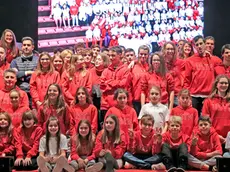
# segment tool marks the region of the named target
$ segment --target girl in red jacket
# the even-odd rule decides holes
[[[4,157],[8,155],[12,155],[14,151],[14,138],[13,136],[14,132],[12,128],[11,118],[9,114],[5,112],[1,112],[0,115],[0,141],[1,139],[0,146],[0,156]]]
[[[58,72],[59,72],[60,77],[61,76],[64,70],[64,60],[61,55],[57,54],[56,53],[52,59],[52,63],[54,67],[54,69]]]
[[[66,101],[69,105],[74,103],[74,97],[76,92],[76,88],[80,87],[81,86],[86,87],[89,93],[91,93],[92,85],[91,77],[90,72],[86,70],[83,56],[79,55],[73,55],[71,61],[71,65],[69,69],[63,73],[61,79],[61,83],[63,91],[65,98]]]
[[[218,134],[220,138],[221,143],[223,144],[226,142],[226,138],[227,134],[230,130],[230,124],[229,126],[230,121],[230,117],[229,113],[230,107],[230,79],[225,75],[218,75],[213,84],[212,90],[210,95],[209,98],[205,99],[204,103],[203,104],[202,115],[206,115],[210,117],[211,119],[213,128],[215,129]]]
[[[6,61],[6,52],[3,46],[0,46],[0,89],[3,89],[4,88],[4,84],[3,75],[5,70],[10,68],[10,64],[7,62]]]
[[[100,171],[103,167],[103,163],[99,162],[100,163],[95,163],[95,154],[93,154],[93,149],[95,145],[95,142],[96,138],[91,129],[91,126],[89,121],[87,120],[82,120],[78,123],[77,130],[77,134],[71,137],[71,160],[70,165],[74,167],[75,170],[84,169],[85,169],[86,172],[96,172]]]
[[[128,146],[128,152],[125,153],[123,158],[126,162],[124,167],[128,169],[131,168],[137,168],[159,170],[164,170],[165,168],[163,164],[159,162],[161,162],[162,158],[159,153],[160,153],[161,149],[161,144],[162,140],[161,133],[156,132],[153,130],[154,120],[153,116],[148,114],[144,114],[140,120],[140,126],[141,130],[135,132],[130,135],[130,142]]]
[[[43,133],[45,133],[46,124],[50,116],[56,116],[60,122],[60,129],[62,134],[68,134],[69,127],[70,123],[70,115],[69,108],[66,104],[60,87],[58,84],[52,84],[48,87],[47,92],[43,104],[39,107],[37,116],[38,118],[38,125],[43,128]]]
[[[119,120],[120,128],[125,134],[126,136],[127,143],[129,143],[129,131],[133,132],[134,131],[138,131],[139,129],[138,121],[136,111],[131,107],[127,105],[128,97],[129,96],[127,91],[123,89],[120,88],[116,90],[114,94],[114,99],[116,100],[117,104],[109,109],[107,112],[105,117],[106,117],[111,114],[113,114],[117,116]]]
[[[11,90],[9,95],[10,97],[10,99],[12,106],[6,109],[6,113],[7,111],[11,117],[12,123],[12,125],[16,128],[20,126],[22,119],[22,114],[28,110],[30,110],[29,107],[20,105],[20,101],[21,97],[20,92],[18,90],[14,89],[15,90]]]
[[[72,57],[73,53],[71,50],[67,49],[66,49],[62,51],[60,55],[63,60],[64,60],[63,69],[65,71],[69,69],[70,67]]]
[[[210,117],[206,116],[200,116],[198,124],[198,132],[195,134],[193,134],[191,148],[191,156],[189,153],[188,159],[189,165],[203,171],[208,171],[217,172],[215,165],[216,165],[216,157],[221,157],[222,153],[222,147],[220,142],[219,137],[215,130],[211,127],[211,121]]]
[[[97,109],[93,104],[87,89],[84,87],[79,87],[76,92],[75,105],[74,105],[69,109],[71,109],[71,113],[70,130],[70,135],[72,135],[76,133],[76,127],[77,127],[80,120],[84,119],[89,121],[92,128],[93,133],[95,134],[97,130],[98,124],[98,113]]]
[[[180,116],[182,119],[182,133],[187,135],[190,136],[192,135],[193,130],[197,127],[198,121],[198,111],[194,108],[191,105],[191,98],[190,91],[186,89],[181,89],[178,95],[179,103],[179,105],[171,110],[171,112],[170,116]]]
[[[30,81],[30,93],[34,104],[36,104],[36,106],[37,110],[44,100],[45,95],[48,87],[49,85],[55,83],[59,83],[60,79],[60,76],[58,72],[54,70],[53,66],[51,62],[51,56],[47,53],[45,52],[40,54],[37,69],[32,75]]]
[[[141,90],[142,88],[141,96],[141,103],[142,107],[146,102],[149,102],[148,95],[149,91],[152,87],[154,85],[159,86],[161,90],[162,94],[161,95],[161,103],[164,104],[168,105],[169,109],[171,109],[173,108],[174,98],[174,80],[171,74],[170,73],[166,73],[166,69],[165,62],[161,54],[159,53],[155,53],[151,56],[150,63],[150,67],[149,72],[144,75],[141,80]]]
[[[23,113],[22,118],[22,126],[16,130],[15,134],[15,138],[16,158],[17,158],[14,164],[16,170],[36,170],[37,168],[37,164],[36,160],[38,153],[39,141],[42,135],[42,128],[37,126],[36,123],[37,123],[37,119],[33,111],[27,111]]]
[[[189,136],[186,135],[182,133],[181,128],[182,124],[182,120],[181,117],[177,116],[171,116],[169,122],[169,131],[163,134],[163,138],[162,143],[163,141],[162,148],[163,162],[168,172],[184,172],[187,167],[188,161],[188,153],[190,150],[190,146],[191,142]]]
[[[114,172],[114,168],[117,169],[121,168],[123,164],[122,159],[121,159],[126,149],[125,137],[124,133],[120,131],[120,127],[119,122],[117,116],[110,114],[112,115],[108,115],[105,119],[104,125],[104,129],[99,132],[96,139],[96,142],[94,150],[95,155],[99,158],[99,161],[104,163],[105,168],[105,172]]]

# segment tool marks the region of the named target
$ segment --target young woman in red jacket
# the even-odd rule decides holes
[[[67,49],[63,50],[60,54],[60,57],[64,60],[63,69],[63,71],[65,71],[69,69],[71,64],[71,61],[73,53],[71,50]]]
[[[129,96],[127,91],[123,89],[120,88],[116,90],[114,94],[114,99],[116,100],[117,104],[109,109],[107,112],[105,117],[106,117],[111,114],[112,114],[116,115],[119,120],[120,128],[125,134],[127,143],[129,143],[129,132],[137,131],[139,130],[139,126],[136,112],[133,107],[128,106],[127,102],[128,100],[128,96]]]
[[[71,65],[69,69],[62,74],[61,81],[62,88],[65,98],[66,101],[69,105],[74,103],[74,97],[76,92],[76,88],[80,87],[81,86],[86,87],[89,93],[91,93],[92,85],[91,77],[90,72],[86,70],[83,56],[81,55],[73,55],[71,59]]]
[[[11,118],[9,114],[5,112],[1,112],[0,115],[0,141],[1,139],[0,146],[0,157],[4,157],[8,155],[12,155],[14,151],[15,145],[14,146],[15,141],[13,136],[15,131],[14,130],[12,127]]]
[[[4,79],[3,75],[5,70],[10,68],[10,64],[6,61],[6,51],[4,47],[2,46],[0,46],[0,89],[3,89],[4,87],[4,82],[3,77]]]
[[[59,72],[60,78],[64,70],[64,59],[59,54],[55,54],[52,59],[52,63],[54,67],[55,71]]]
[[[66,104],[60,87],[58,84],[52,84],[48,87],[43,104],[39,107],[37,116],[38,118],[38,125],[43,128],[43,133],[45,133],[46,124],[50,116],[56,116],[60,122],[60,130],[62,134],[68,134],[70,122],[70,113],[69,108]]]
[[[122,168],[123,164],[122,159],[121,159],[126,149],[125,135],[124,134],[120,129],[119,121],[116,115],[108,115],[105,119],[104,126],[103,124],[104,129],[99,132],[96,139],[96,143],[93,151],[101,163],[102,161],[105,167],[105,172],[114,172],[114,168],[118,169]]]
[[[59,83],[60,79],[60,76],[58,72],[54,70],[54,68],[51,62],[51,56],[47,53],[45,52],[40,54],[38,63],[37,68],[37,69],[32,75],[30,81],[30,92],[34,105],[36,104],[36,108],[37,110],[44,100],[45,95],[47,91],[48,86],[51,84],[55,83]]]
[[[191,151],[191,155],[189,154],[188,158],[188,162],[190,166],[204,171],[208,171],[217,172],[215,165],[216,165],[216,157],[222,157],[222,147],[220,142],[219,137],[215,130],[211,126],[211,121],[210,117],[206,116],[200,116],[198,124],[198,130],[192,137]]]
[[[95,154],[93,154],[93,149],[95,145],[96,136],[95,135],[92,131],[90,122],[87,120],[80,120],[77,127],[77,134],[71,137],[71,160],[70,164],[75,170],[84,169],[85,169],[86,172],[96,172],[100,171],[103,167],[103,163],[99,162],[100,163],[95,163]]]
[[[210,117],[211,119],[213,128],[215,129],[218,134],[220,138],[221,143],[224,144],[226,141],[226,137],[229,130],[230,132],[230,124],[229,126],[230,121],[230,117],[229,113],[230,109],[230,79],[225,75],[218,75],[213,84],[212,90],[210,95],[209,98],[205,99],[204,103],[203,104],[202,115],[206,115]]]
[[[105,68],[107,68],[110,62],[108,55],[104,54],[105,53],[101,53],[96,56],[94,64],[95,64],[95,68],[94,66],[91,70],[88,71],[91,73],[92,81],[92,90],[93,104],[98,108],[96,109],[100,110],[101,94],[102,94],[100,87],[100,82],[101,84],[100,78]]]
[[[180,116],[182,119],[182,133],[187,134],[185,135],[191,136],[193,132],[194,128],[195,130],[198,124],[198,111],[194,108],[191,105],[191,101],[192,101],[190,93],[190,91],[186,89],[182,89],[178,94],[179,105],[171,110],[170,116]]]
[[[42,128],[37,126],[36,123],[37,123],[37,119],[33,111],[27,111],[23,113],[22,118],[22,126],[17,129],[15,133],[15,138],[16,158],[17,158],[14,164],[16,170],[34,170],[38,169],[36,159],[38,155],[38,153],[39,141],[42,135]]]
[[[17,42],[16,39],[15,35],[12,30],[8,29],[5,29],[2,34],[0,44],[6,51],[6,61],[9,63],[11,63],[12,60],[17,57],[18,53],[18,50],[16,42]]]
[[[160,53],[159,52],[155,52],[157,53],[152,54],[150,61],[150,67],[149,72],[144,75],[141,80],[141,90],[142,88],[141,97],[141,103],[142,107],[146,102],[149,102],[149,99],[148,94],[153,85],[158,86],[160,87],[161,91],[161,103],[164,104],[168,105],[168,106],[170,110],[173,108],[174,98],[174,80],[171,74],[170,73],[166,73],[166,68],[164,59]]]
[[[84,87],[79,87],[76,92],[75,101],[75,105],[72,105],[70,109],[71,111],[70,131],[70,135],[72,135],[76,133],[76,128],[78,125],[79,121],[84,119],[89,121],[92,128],[93,133],[96,134],[98,125],[98,113],[97,109],[93,104],[87,89]]]
[[[19,91],[14,89],[14,90],[11,91],[9,95],[10,97],[11,104],[12,106],[7,108],[6,110],[5,108],[6,113],[7,111],[8,113],[11,117],[13,127],[17,128],[18,127],[20,126],[22,119],[22,115],[25,111],[30,110],[29,107],[20,105],[20,102],[21,96]]]

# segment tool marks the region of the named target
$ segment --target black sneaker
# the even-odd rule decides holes
[[[186,171],[182,168],[177,168],[177,172],[184,172]]]
[[[173,167],[169,169],[168,168],[167,172],[177,172],[177,168],[175,167]]]

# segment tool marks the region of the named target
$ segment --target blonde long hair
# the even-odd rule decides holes
[[[13,40],[10,46],[10,49],[12,49],[12,53],[15,57],[18,53],[18,50],[16,42],[17,42],[16,39],[16,37],[13,31],[9,29],[5,29],[2,34],[1,39],[1,45],[6,49],[7,48],[7,44],[5,40],[5,35],[8,31],[9,32],[12,34],[13,38]]]

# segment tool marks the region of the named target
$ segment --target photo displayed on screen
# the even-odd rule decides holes
[[[203,35],[204,18],[203,14],[204,8],[204,0],[38,0],[38,46],[39,50],[44,51],[52,52],[59,47],[68,48],[79,42],[85,42],[89,48],[92,44],[97,44],[101,47],[107,47],[117,45],[129,46],[135,49],[141,45],[146,44],[151,46],[154,45],[162,45],[164,42],[172,40],[176,42],[181,39],[191,40],[195,35]]]

